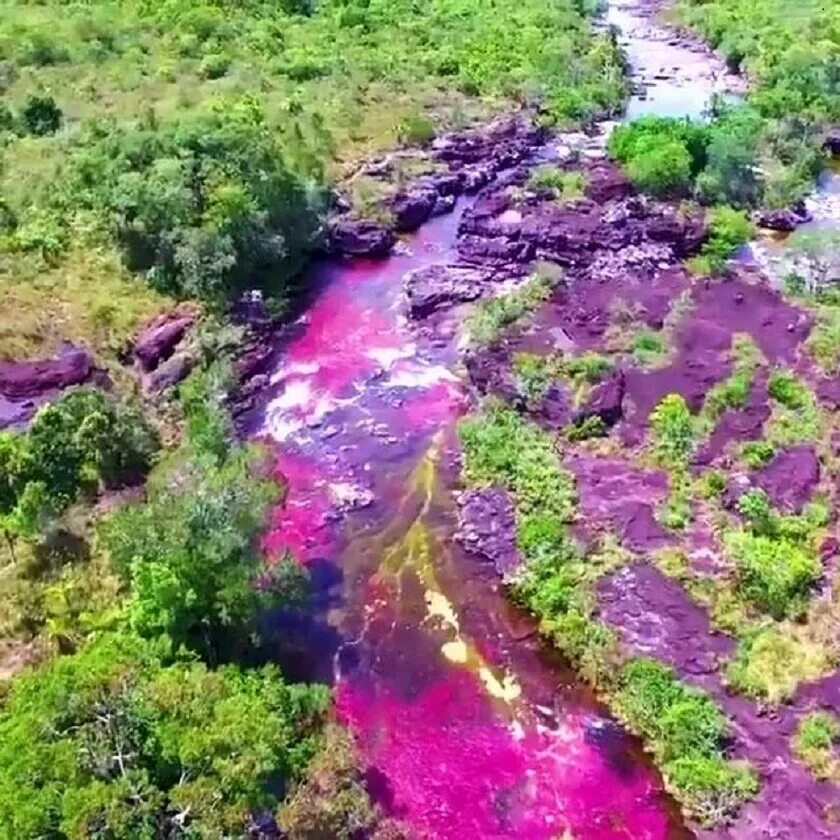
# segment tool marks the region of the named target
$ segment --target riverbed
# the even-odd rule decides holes
[[[276,453],[276,470],[287,486],[285,501],[273,511],[263,548],[270,558],[288,551],[309,568],[316,593],[316,611],[303,626],[289,627],[289,637],[299,642],[299,654],[288,662],[296,675],[332,681],[337,712],[354,734],[375,800],[422,838],[560,838],[660,840],[693,836],[637,740],[625,733],[572,671],[539,640],[533,621],[508,603],[495,570],[468,552],[458,541],[458,453],[456,423],[476,402],[457,347],[461,309],[426,333],[407,319],[403,282],[409,272],[455,260],[458,224],[473,198],[462,197],[453,212],[428,222],[387,260],[330,262],[316,266],[313,305],[287,330],[255,436],[268,439]],[[636,88],[626,114],[701,117],[712,93],[739,94],[743,83],[700,43],[653,24],[646,4],[612,3],[605,20],[620,31]],[[610,126],[606,123],[590,147],[596,155]]]

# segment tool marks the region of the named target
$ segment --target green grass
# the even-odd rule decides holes
[[[840,720],[835,714],[828,712],[814,712],[801,719],[793,739],[793,749],[796,756],[807,765],[813,776],[819,780],[832,779],[836,781],[840,776],[840,757],[838,757],[838,746],[840,746]]]
[[[557,203],[569,203],[583,197],[586,181],[585,173],[577,171],[565,171],[549,164],[537,167],[533,170],[526,183],[526,188],[539,192],[549,193]]]
[[[498,340],[504,330],[534,311],[549,298],[557,282],[555,278],[542,274],[535,274],[521,286],[510,293],[484,300],[478,303],[468,317],[466,323],[466,331],[472,344],[489,345]]]
[[[792,632],[793,628],[782,625],[777,627],[759,627],[745,633],[739,644],[735,655],[725,670],[727,682],[738,691],[750,697],[775,706],[791,698],[800,683],[816,679],[829,672],[836,661],[826,646],[811,641],[804,634]]]

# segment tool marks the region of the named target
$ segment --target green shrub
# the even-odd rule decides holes
[[[61,398],[39,410],[26,434],[0,433],[0,522],[8,533],[34,537],[56,516],[62,513],[84,493],[98,490],[100,486],[112,487],[141,478],[148,469],[158,444],[156,435],[134,409],[114,405],[98,389],[81,389],[68,392]]]
[[[748,441],[741,448],[741,457],[747,465],[752,469],[757,469],[768,463],[775,456],[776,450],[772,443],[765,441]]]
[[[400,142],[406,145],[426,146],[435,139],[436,133],[434,122],[429,118],[422,114],[418,114],[404,118],[397,127],[397,135]]]
[[[794,697],[798,684],[815,680],[829,672],[835,664],[824,645],[801,639],[788,624],[780,627],[759,626],[757,630],[743,634],[734,657],[726,669],[726,681],[738,691],[750,697],[775,705]]]
[[[582,197],[586,183],[584,173],[577,171],[565,171],[555,166],[546,164],[538,167],[533,170],[526,184],[529,189],[548,193],[556,200],[562,202],[568,202]]]
[[[840,721],[835,714],[827,712],[815,712],[801,718],[793,740],[793,746],[795,755],[807,765],[816,779],[827,779],[836,776],[840,767],[840,760],[836,756],[836,751],[840,741]]]
[[[528,399],[535,400],[542,398],[553,382],[561,378],[564,371],[564,364],[562,356],[558,354],[543,356],[527,353],[516,353],[513,359],[513,368],[520,387]]]
[[[613,368],[613,362],[609,357],[596,353],[591,352],[569,357],[565,363],[565,372],[576,384],[595,384],[601,381]]]
[[[707,223],[707,238],[697,259],[692,263],[692,267],[700,273],[721,274],[728,260],[737,248],[749,241],[753,232],[753,226],[744,212],[722,205],[713,208],[709,213]]]
[[[205,54],[200,63],[199,74],[203,77],[211,80],[221,78],[226,75],[231,63],[230,57],[226,54],[221,52]]]
[[[55,133],[60,128],[63,116],[62,111],[58,108],[52,96],[30,96],[20,113],[20,121],[26,132],[35,136],[43,136]]]
[[[683,803],[688,811],[706,825],[713,825],[724,821],[736,813],[741,804],[757,792],[758,786],[754,774],[744,766],[727,762],[724,753],[727,731],[726,720],[710,698],[698,690],[687,687],[678,680],[671,669],[653,659],[634,659],[626,663],[621,672],[618,689],[613,697],[613,706],[623,721],[634,731],[641,735],[662,765],[669,788]]]
[[[250,100],[185,118],[162,129],[152,126],[94,128],[71,156],[69,181],[64,192],[66,204],[106,215],[130,268],[145,272],[154,288],[181,297],[195,297],[214,302],[248,288],[259,287],[272,294],[286,295],[316,242],[322,208],[320,194],[288,165],[286,155],[259,108]]]
[[[768,392],[770,397],[788,408],[796,410],[805,408],[809,401],[809,390],[794,375],[786,371],[775,370],[770,373],[768,384]]]
[[[758,608],[778,620],[788,617],[795,618],[803,613],[807,605],[810,590],[822,571],[819,561],[805,549],[788,539],[776,539],[763,535],[737,531],[726,535],[725,542],[726,549],[736,562],[739,588],[745,597]]]
[[[275,806],[280,791],[300,776],[318,745],[318,733],[330,700],[324,687],[286,684],[274,666],[247,672],[230,665],[214,671],[191,659],[170,654],[165,645],[147,644],[129,635],[106,634],[71,656],[60,657],[18,678],[9,690],[0,717],[0,834],[5,837],[152,837],[162,831],[180,833],[179,819],[197,836],[243,836],[248,813]]]
[[[565,431],[567,438],[571,441],[580,441],[592,438],[600,437],[604,437],[608,432],[606,425],[600,416],[594,415],[585,418],[568,426]]]
[[[686,462],[693,451],[695,444],[693,421],[684,398],[677,394],[669,394],[664,397],[651,414],[650,422],[653,452],[658,461],[667,466],[677,466]]]

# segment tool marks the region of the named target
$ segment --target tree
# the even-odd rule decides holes
[[[214,837],[243,835],[249,813],[273,808],[288,785],[299,777],[318,745],[319,729],[330,698],[324,687],[286,684],[274,666],[247,672],[231,665],[213,672],[199,662],[172,655],[165,645],[148,643],[130,634],[106,634],[71,656],[61,657],[15,680],[0,715],[0,837],[49,836],[61,840],[100,838]]]
[[[21,123],[28,133],[37,136],[43,136],[55,133],[60,128],[63,116],[62,112],[51,96],[36,96],[30,96],[20,114]]]

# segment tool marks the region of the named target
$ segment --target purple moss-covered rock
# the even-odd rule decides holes
[[[512,501],[505,491],[493,488],[466,491],[458,498],[459,511],[459,526],[458,539],[470,553],[493,564],[498,575],[509,581],[521,567],[522,559],[516,545],[515,513]]]
[[[625,390],[625,377],[623,371],[619,370],[611,374],[608,378],[594,386],[584,404],[577,413],[575,419],[579,422],[594,417],[599,417],[606,426],[612,426],[622,418],[622,406]]]
[[[389,254],[395,242],[395,235],[390,229],[379,223],[371,220],[358,220],[345,218],[336,221],[331,225],[329,233],[330,250],[337,255],[382,258]]]
[[[584,190],[586,197],[599,204],[624,198],[631,193],[632,189],[626,177],[618,167],[605,163],[594,166],[588,170],[586,186]]]
[[[139,331],[134,340],[133,352],[144,370],[149,371],[155,370],[161,362],[170,357],[194,321],[194,317],[190,314],[175,310],[156,317]]]
[[[758,486],[765,490],[774,506],[783,511],[791,513],[800,513],[811,497],[820,480],[820,462],[814,447],[809,445],[802,445],[781,451],[767,464],[756,473],[755,481]]]
[[[393,215],[396,229],[401,232],[413,232],[429,219],[435,208],[438,196],[435,190],[428,187],[414,187],[399,192],[391,199],[390,208]]]
[[[666,577],[649,563],[640,562],[623,568],[599,581],[597,588],[601,614],[607,622],[617,630],[621,639],[633,655],[655,657],[677,669],[680,674],[706,675],[716,671],[720,662],[732,654],[735,646],[732,640],[712,630],[706,610],[691,601],[679,584]]]
[[[191,354],[184,352],[178,352],[162,363],[153,371],[149,373],[144,383],[147,390],[153,392],[159,392],[169,389],[187,377],[195,365],[195,359]]]
[[[412,318],[424,318],[438,309],[458,303],[477,299],[487,286],[488,275],[484,272],[468,268],[436,264],[410,272],[404,281],[409,313]]]
[[[790,232],[794,230],[800,225],[810,220],[810,214],[802,203],[790,208],[776,209],[766,209],[759,211],[755,214],[755,221],[760,227],[783,232]]]
[[[58,358],[16,362],[14,361],[0,362],[0,395],[10,400],[38,399],[46,394],[85,382],[91,375],[93,370],[93,362],[91,357],[86,351],[70,346]]]

